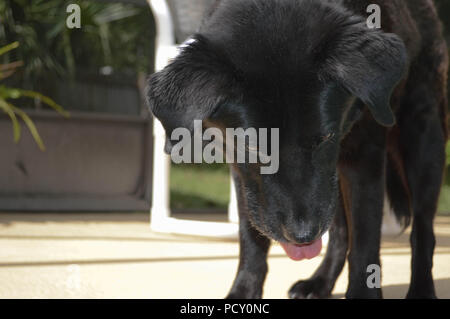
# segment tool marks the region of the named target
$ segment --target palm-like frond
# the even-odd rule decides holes
[[[17,42],[14,42],[1,48],[0,49],[0,56],[14,49],[19,47],[19,42],[15,41]]]
[[[13,126],[13,128],[14,140],[17,144],[20,139],[21,133],[21,128],[16,116],[16,115],[10,104],[5,101],[5,100],[0,98],[0,109],[2,109],[10,118],[12,122]]]
[[[68,117],[69,113],[63,109],[60,105],[50,98],[38,92],[16,88],[11,88],[0,84],[0,109],[10,117],[13,127],[13,132],[14,140],[16,143],[20,140],[21,134],[21,127],[18,118],[19,116],[26,125],[39,148],[43,151],[45,150],[45,146],[32,119],[22,110],[10,103],[9,100],[13,100],[25,97],[38,99],[52,108],[63,116]],[[10,63],[1,65],[0,66],[0,80],[5,78],[15,72],[17,68],[24,64],[20,61]],[[0,56],[18,47],[19,43],[15,42],[0,48]]]
[[[49,106],[59,113],[65,117],[67,117],[70,115],[69,112],[65,111],[62,106],[58,104],[50,98],[38,92],[33,91],[7,87],[0,84],[0,98],[5,100],[12,99],[18,99],[24,97],[32,98],[37,99]]]

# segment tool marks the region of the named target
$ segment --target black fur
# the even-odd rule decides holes
[[[381,289],[369,289],[366,284],[366,269],[369,264],[380,264],[379,252],[383,202],[386,189],[397,217],[406,224],[414,217],[411,241],[413,250],[412,277],[409,297],[435,297],[431,272],[434,241],[432,223],[441,184],[445,157],[444,146],[447,138],[446,119],[446,73],[448,66],[445,42],[433,3],[427,0],[340,1],[294,0],[224,0],[216,2],[192,44],[163,71],[152,76],[149,81],[148,99],[151,110],[162,122],[169,136],[174,127],[192,128],[193,119],[204,120],[206,125],[221,128],[231,127],[280,128],[280,171],[274,175],[260,175],[258,165],[232,165],[239,200],[241,257],[238,273],[229,298],[260,298],[267,267],[266,262],[270,239],[299,244],[313,242],[331,227],[331,241],[324,261],[311,280],[295,284],[290,291],[291,298],[328,297],[345,262],[349,246],[350,281],[347,298],[381,298]],[[366,24],[366,8],[373,2],[382,7],[383,30],[369,29]]]

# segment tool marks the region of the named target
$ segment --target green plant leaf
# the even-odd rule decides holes
[[[11,119],[13,127],[14,142],[16,143],[20,140],[21,132],[21,128],[13,109],[11,108],[10,104],[5,101],[4,99],[0,99],[0,109],[2,109]]]
[[[19,89],[11,88],[1,85],[0,86],[0,97],[6,100],[7,99],[17,99],[21,97],[22,97],[22,95]]]
[[[42,102],[46,104],[65,117],[69,117],[70,113],[64,110],[63,107],[58,104],[50,98],[38,92],[33,91],[14,88],[7,87],[0,84],[0,96],[4,99],[17,99],[23,97],[27,97],[41,100]]]
[[[101,25],[109,23],[127,18],[137,15],[140,11],[135,8],[131,7],[121,4],[111,4],[93,16],[94,22],[99,25]]]
[[[19,42],[15,41],[17,42],[14,42],[8,45],[4,46],[0,48],[0,56],[18,47],[19,47]]]
[[[35,125],[31,119],[25,112],[14,106],[10,104],[10,106],[15,113],[22,118],[38,146],[42,151],[45,151],[45,146],[39,134]]]
[[[46,104],[65,117],[69,117],[70,113],[69,112],[64,110],[62,106],[58,104],[52,99],[38,92],[27,90],[22,90],[18,89],[23,95],[24,96],[41,100],[42,102]]]

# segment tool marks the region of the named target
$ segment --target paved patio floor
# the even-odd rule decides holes
[[[147,214],[36,214],[0,213],[0,298],[221,298],[225,296],[232,282],[237,268],[238,244],[234,241],[223,241],[181,237],[157,234],[150,231]],[[384,294],[386,298],[403,298],[407,292],[410,273],[410,251],[407,233],[395,238],[384,238],[382,253]],[[271,248],[269,264],[270,268],[265,287],[264,298],[285,298],[290,285],[300,278],[308,278],[319,264],[322,257],[311,261],[293,262],[286,257],[279,245]],[[436,222],[437,246],[434,261],[434,274],[438,297],[450,299],[450,217],[439,217]],[[342,297],[346,289],[348,272],[347,267],[339,279],[335,289],[335,297]]]

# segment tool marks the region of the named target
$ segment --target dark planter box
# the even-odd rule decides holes
[[[138,211],[150,209],[152,149],[152,120],[137,116],[111,115],[87,113],[72,113],[69,119],[64,118],[52,111],[29,112],[46,146],[46,151],[42,152],[37,146],[26,128],[22,125],[22,138],[18,144],[13,143],[12,128],[9,118],[0,116],[0,197],[0,210],[7,211]]]

